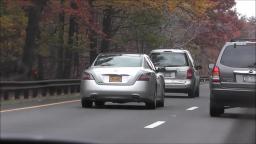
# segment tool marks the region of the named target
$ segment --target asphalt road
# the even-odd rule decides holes
[[[226,109],[225,114],[218,118],[213,118],[209,116],[209,93],[208,84],[203,84],[200,89],[200,98],[187,98],[186,95],[174,94],[166,94],[165,107],[154,110],[148,110],[144,108],[144,104],[131,103],[129,104],[114,104],[108,103],[104,108],[95,108],[85,109],[81,108],[80,101],[75,101],[53,105],[46,105],[42,107],[38,107],[5,112],[1,112],[1,137],[12,136],[24,138],[49,139],[99,143],[164,143],[201,144],[237,143],[242,144],[255,143],[255,113],[255,109],[240,108]]]

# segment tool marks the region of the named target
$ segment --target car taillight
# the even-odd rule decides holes
[[[89,73],[85,72],[84,71],[82,78],[84,80],[94,80],[93,76]]]
[[[212,71],[212,82],[220,82],[220,72],[219,67],[215,66],[214,67]]]
[[[142,74],[138,80],[139,81],[149,81],[151,76],[151,74],[149,73],[145,73],[147,74]]]
[[[187,71],[187,79],[192,79],[193,75],[193,71],[190,67]]]

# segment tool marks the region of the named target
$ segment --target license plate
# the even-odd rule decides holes
[[[250,75],[244,76],[244,80],[243,78],[244,82],[252,83],[256,83],[256,76]]]
[[[110,75],[109,78],[109,82],[122,82],[122,76],[116,75]]]
[[[170,78],[175,78],[175,73],[174,72],[172,73],[165,73],[164,76]]]

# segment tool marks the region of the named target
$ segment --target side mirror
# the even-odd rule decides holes
[[[156,67],[156,72],[164,72],[165,70],[165,68],[163,67]]]
[[[155,67],[155,71],[158,72],[159,72],[159,67]]]
[[[86,64],[88,65],[85,65],[85,69],[86,69],[90,68],[90,64]]]
[[[208,68],[209,68],[210,71],[213,69],[214,65],[215,64],[209,64]]]
[[[194,68],[197,70],[199,70],[203,68],[201,67],[203,66],[199,65]]]

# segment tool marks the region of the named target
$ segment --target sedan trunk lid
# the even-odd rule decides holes
[[[91,73],[95,79],[95,80],[98,84],[107,85],[130,85],[134,84],[137,79],[140,75],[141,74],[140,71],[142,68],[138,67],[109,67],[99,68],[93,67],[91,71]]]

